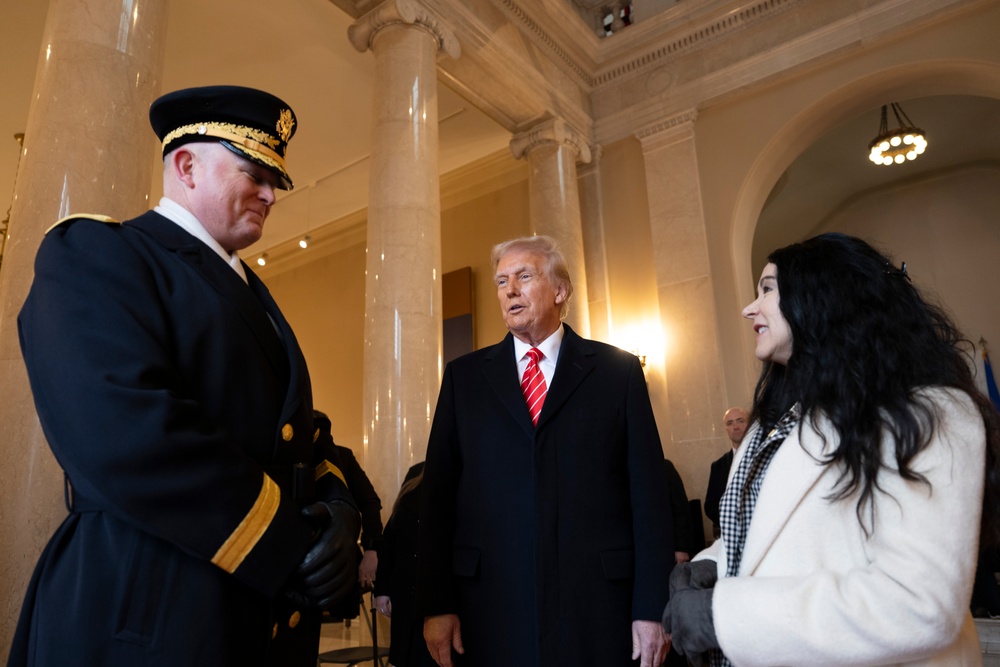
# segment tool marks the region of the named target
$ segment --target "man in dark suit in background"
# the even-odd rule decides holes
[[[456,663],[479,667],[540,667],[554,665],[613,667],[640,659],[643,667],[660,665],[670,644],[657,623],[667,598],[667,584],[674,558],[669,502],[663,475],[663,455],[639,359],[615,347],[583,339],[561,322],[573,289],[565,262],[551,238],[530,236],[495,246],[492,256],[498,298],[509,335],[498,344],[458,358],[446,367],[428,445],[420,523],[418,605],[425,618],[424,635],[432,656],[443,667]]]
[[[748,415],[742,408],[734,407],[727,410],[724,414],[723,421],[732,448],[711,464],[710,476],[705,498],[705,514],[713,522],[713,533],[715,538],[719,537],[721,533],[719,519],[719,504],[728,482],[728,478],[735,452],[738,448],[746,432]]]
[[[21,346],[40,421],[49,445],[66,474],[68,515],[42,554],[27,592],[8,665],[92,665],[104,667],[215,665],[314,667],[317,659],[321,606],[339,601],[356,587],[358,512],[342,481],[335,450],[315,444],[309,373],[294,334],[262,282],[240,260],[237,251],[258,240],[278,188],[292,188],[283,158],[296,118],[285,102],[265,92],[241,87],[215,86],[173,92],[152,103],[149,120],[162,143],[164,195],[156,209],[124,223],[82,215],[61,221],[48,232],[37,254],[33,285],[18,318]]]

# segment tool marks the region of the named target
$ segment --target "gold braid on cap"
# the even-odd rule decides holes
[[[256,157],[284,173],[286,170],[284,158],[274,148],[280,145],[280,141],[267,133],[250,127],[227,123],[208,122],[185,125],[175,129],[165,136],[161,146],[165,150],[170,143],[179,137],[193,134],[226,140],[255,154]]]

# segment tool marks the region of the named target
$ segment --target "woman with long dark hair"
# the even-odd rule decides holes
[[[758,284],[758,298],[742,311],[756,333],[756,355],[763,363],[751,415],[752,426],[734,461],[721,506],[722,538],[692,562],[675,568],[664,623],[676,647],[696,663],[708,655],[711,666],[819,665],[982,665],[981,651],[969,607],[980,539],[995,544],[998,535],[1000,415],[976,387],[962,337],[942,310],[924,300],[904,269],[860,239],[838,234],[826,234],[772,252]]]

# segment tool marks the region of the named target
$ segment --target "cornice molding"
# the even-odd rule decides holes
[[[360,52],[364,52],[372,48],[373,40],[378,31],[388,26],[402,24],[419,26],[427,30],[437,41],[439,50],[456,59],[460,56],[461,52],[459,41],[454,33],[441,18],[425,6],[413,0],[388,0],[364,15],[348,28],[348,37],[354,47]]]
[[[754,0],[727,12],[722,16],[710,16],[690,24],[684,31],[668,31],[674,34],[665,41],[661,38],[653,48],[638,48],[617,64],[601,66],[593,78],[593,88],[599,89],[637,75],[675,59],[727,39],[755,24],[802,4],[805,0]],[[605,58],[601,60],[618,60],[613,58]]]
[[[552,54],[567,67],[586,88],[592,88],[594,84],[593,74],[589,72],[567,51],[561,47],[548,31],[543,28],[526,12],[520,7],[518,2],[514,0],[488,0],[496,7],[526,34],[537,47]],[[527,0],[532,2],[537,0]]]
[[[640,141],[644,154],[688,138],[693,135],[694,123],[697,118],[698,113],[696,109],[689,109],[641,129],[634,134]]]

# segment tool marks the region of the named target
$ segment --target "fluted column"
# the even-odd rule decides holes
[[[0,459],[5,479],[0,488],[0,603],[0,655],[7,655],[28,578],[46,541],[65,515],[62,474],[43,439],[19,349],[16,318],[32,282],[34,257],[46,229],[58,219],[75,212],[102,213],[119,219],[146,210],[156,138],[148,124],[147,109],[159,91],[168,11],[163,0],[50,0],[11,212],[9,235],[0,272],[0,422]]]
[[[350,39],[359,52],[371,49],[375,56],[374,119],[367,231],[365,336],[363,405],[364,415],[364,467],[388,511],[410,464],[423,460],[440,382],[442,351],[441,268],[438,118],[436,59],[440,50],[453,58],[459,55],[458,41],[442,22],[414,0],[389,0],[359,19],[349,30]]]
[[[533,234],[548,235],[560,242],[569,265],[574,291],[565,321],[578,333],[585,337],[590,337],[590,324],[587,279],[576,162],[589,163],[592,157],[589,147],[579,134],[560,119],[550,119],[514,136],[509,144],[515,159],[527,158],[529,166],[529,193],[530,227]]]
[[[723,376],[713,287],[695,146],[695,111],[674,117],[639,135],[645,166],[649,212],[662,325],[670,343],[664,359],[670,428],[668,454],[678,468],[688,473],[685,483],[697,489],[706,489],[709,469],[703,462],[719,456],[730,446],[721,425],[724,403]]]

